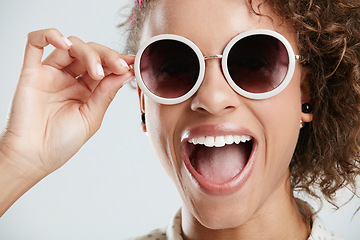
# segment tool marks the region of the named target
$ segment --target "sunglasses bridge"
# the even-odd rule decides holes
[[[211,55],[209,56],[204,56],[204,60],[213,59],[220,59],[224,56],[222,55]]]

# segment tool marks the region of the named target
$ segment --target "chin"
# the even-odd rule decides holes
[[[219,198],[219,202],[211,203],[213,201],[201,202],[197,203],[192,201],[191,210],[187,209],[194,218],[194,220],[200,224],[204,227],[208,229],[215,230],[219,230],[236,228],[246,223],[253,217],[254,213],[252,210],[255,206],[235,206],[239,204],[227,204],[228,200],[225,200],[223,203]],[[233,200],[236,201],[236,199]]]

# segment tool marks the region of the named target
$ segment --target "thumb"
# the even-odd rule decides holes
[[[92,134],[100,127],[101,123],[106,111],[111,103],[115,97],[118,91],[121,87],[129,82],[134,79],[134,77],[131,72],[120,76],[118,75],[111,74],[105,77],[99,84],[95,89],[88,101],[86,105],[88,112],[85,112],[85,114],[93,125],[95,131]]]

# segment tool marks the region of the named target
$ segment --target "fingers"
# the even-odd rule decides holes
[[[101,80],[105,75],[102,65],[100,54],[88,44],[76,37],[69,37],[69,38],[73,44],[73,46],[69,51],[70,56],[77,59],[81,64],[70,66],[67,70],[75,74],[81,74],[85,73],[85,69],[91,78],[95,80]]]
[[[93,92],[94,90],[98,85],[101,81],[98,81],[91,78],[88,74],[83,74],[85,75],[81,75],[78,79],[78,82],[85,86],[90,92]]]
[[[71,57],[68,50],[56,49],[55,50],[51,52],[47,58],[41,63],[44,65],[48,65],[53,67],[59,70],[62,70],[71,64],[76,60],[75,58]]]
[[[128,66],[134,63],[135,57],[127,55],[122,55],[115,51],[107,47],[94,43],[86,43],[76,37],[71,37],[67,38],[63,37],[61,33],[55,29],[47,29],[34,32],[28,34],[28,40],[24,60],[24,67],[34,67],[47,65],[67,73],[74,77],[92,93],[92,100],[100,99],[99,104],[105,106],[109,105],[118,90],[124,83],[128,79],[134,75],[133,71]],[[41,60],[43,53],[43,48],[50,44],[56,48],[41,64]]]
[[[85,86],[89,91],[93,92],[97,86],[98,86],[101,81],[98,81],[93,79],[86,73],[84,74],[81,75],[81,76],[77,78],[79,82]],[[121,84],[127,83],[126,80],[135,74],[134,73],[133,71],[126,70],[126,72],[124,73],[117,73],[117,74],[110,70],[111,69],[105,66],[104,69],[105,73],[105,76],[116,75],[116,76],[120,76],[124,74],[126,74],[125,78],[121,78],[125,80],[120,82],[123,83]],[[104,81],[105,79],[101,80]],[[122,70],[121,70],[119,71],[124,71]],[[110,77],[113,78],[113,76]],[[129,62],[131,62],[130,60]],[[128,75],[129,74],[131,75]]]
[[[85,43],[79,39],[75,37],[70,37],[71,41],[72,41],[74,46],[69,51],[71,56],[79,60],[80,64],[74,64],[66,69],[66,70],[75,74],[82,74],[84,69],[82,69],[81,64],[86,68],[89,76],[95,80],[100,80],[106,75],[113,73],[119,75],[123,74],[129,71],[129,67],[128,64],[132,64],[134,60],[133,58],[125,55],[122,55],[115,51],[107,47],[94,43]]]
[[[72,44],[67,38],[63,37],[61,33],[55,29],[47,29],[45,30],[41,30],[29,33],[28,35],[28,39],[25,51],[24,60],[24,65],[23,63],[24,68],[31,67],[35,67],[40,65],[44,47],[50,44],[54,46],[55,48],[65,50],[69,50]]]
[[[86,43],[76,37],[69,37],[69,39],[72,43],[72,47],[67,51],[59,49],[54,50],[42,63],[67,72],[74,77],[86,74],[90,76],[93,80],[99,81],[105,76],[113,73],[119,75],[123,74],[129,71],[129,64],[133,64],[134,57],[126,55],[122,55],[115,51],[107,47],[94,43]]]

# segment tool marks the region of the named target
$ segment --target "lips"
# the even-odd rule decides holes
[[[257,143],[255,138],[248,134],[246,130],[222,129],[219,133],[219,127],[212,128],[212,133],[206,133],[210,126],[205,127],[200,127],[191,130],[185,134],[182,140],[183,152],[183,160],[190,176],[202,190],[209,194],[230,194],[238,190],[244,184],[251,173]]]

